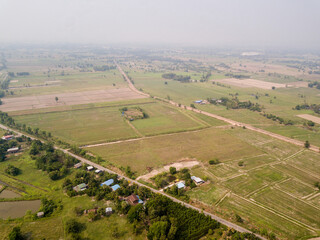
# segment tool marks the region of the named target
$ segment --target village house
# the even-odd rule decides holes
[[[83,164],[81,163],[83,162],[80,162],[74,165],[75,170],[76,169],[80,168],[80,166],[81,168]]]
[[[117,184],[111,187],[113,191],[115,191],[121,187]]]
[[[126,200],[128,203],[129,204],[133,206],[138,204],[139,202],[139,197],[138,199],[137,195],[133,194],[129,196],[128,196]]]
[[[83,191],[87,189],[87,184],[83,183],[82,183],[78,185],[73,188],[73,190],[75,190],[77,192]]]
[[[6,135],[1,138],[4,140],[10,140],[14,138],[14,135]]]
[[[113,211],[111,207],[107,207],[105,210],[106,215],[111,215]]]
[[[96,172],[94,173],[98,174],[103,171],[99,169],[98,169],[94,171]]]
[[[37,215],[38,218],[40,218],[44,217],[44,212],[38,212]]]
[[[88,171],[92,171],[94,168],[93,166],[88,166],[87,169]]]
[[[7,150],[7,153],[15,153],[19,151],[19,148],[17,147],[13,147],[15,148],[11,148]]]
[[[114,180],[112,179],[110,179],[100,184],[100,186],[106,185],[107,186],[111,186],[114,182]]]
[[[201,183],[205,183],[205,181],[198,177],[194,176],[192,176],[191,179],[198,185],[203,184]]]
[[[180,189],[184,189],[185,188],[185,184],[184,181],[179,181],[181,182],[176,183],[177,188]]]

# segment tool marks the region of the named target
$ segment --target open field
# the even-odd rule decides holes
[[[176,133],[168,136],[164,135],[156,136],[151,138],[102,146],[88,148],[89,151],[102,157],[117,166],[129,166],[140,174],[145,173],[147,168],[155,168],[175,162],[185,158],[194,158],[200,161],[206,162],[211,159],[215,158],[219,158],[222,162],[247,156],[248,157],[263,153],[261,151],[247,144],[222,130],[213,128],[190,132]],[[232,152],[228,151],[232,148]]]
[[[249,88],[251,87],[263,89],[272,89],[272,87],[279,88],[284,88],[287,86],[284,84],[274,83],[266,82],[258,80],[252,79],[246,79],[242,80],[233,78],[228,78],[230,79],[223,79],[215,80],[224,84],[228,84],[243,88]]]
[[[62,93],[56,94],[35,96],[14,98],[7,98],[3,99],[3,103],[0,107],[0,110],[6,112],[23,110],[30,109],[43,108],[59,106],[64,105],[72,105],[92,103],[98,102],[117,101],[144,98],[144,96],[138,94],[132,91],[128,88],[114,88],[116,89],[102,90],[89,91],[70,93]],[[57,96],[58,100],[55,100]]]
[[[299,114],[301,115],[297,115],[297,116],[307,120],[313,121],[314,122],[320,124],[320,118],[309,114]]]

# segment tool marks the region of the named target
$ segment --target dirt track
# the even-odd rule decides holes
[[[180,105],[181,108],[190,110],[199,113],[221,120],[230,124],[236,126],[244,127],[250,130],[264,134],[280,140],[294,144],[299,146],[304,147],[304,142],[286,137],[281,135],[277,134],[258,128],[251,126],[251,125],[235,121],[221,116],[203,111],[186,106],[182,105]],[[141,95],[151,97],[148,94],[138,91],[127,76],[122,70],[120,66],[118,65],[117,65],[119,70],[125,78],[128,83],[129,87],[130,88],[134,91],[141,94]],[[179,108],[179,104],[175,102],[166,100],[159,97],[154,97],[154,99],[157,99],[162,101],[167,102]],[[315,151],[315,152],[319,152],[319,147],[312,145],[311,145],[309,149]]]
[[[2,99],[3,104],[0,106],[0,110],[6,112],[33,109],[52,107],[58,106],[69,105],[83,104],[99,102],[117,101],[124,100],[143,98],[145,97],[135,91],[133,91],[129,88],[116,88],[114,89],[105,89],[92,91],[76,92],[64,93],[45,95],[23,97],[11,98],[6,98]],[[58,96],[58,101],[54,100]]]

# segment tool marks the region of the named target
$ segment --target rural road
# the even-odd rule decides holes
[[[139,186],[144,187],[149,189],[153,192],[159,194],[161,194],[169,198],[173,201],[181,204],[187,207],[195,210],[208,216],[226,226],[230,228],[232,228],[240,232],[245,232],[252,233],[252,232],[244,228],[226,220],[220,217],[208,212],[204,211],[203,210],[192,205],[184,202],[178,199],[158,190],[154,189],[135,180],[133,180],[125,176],[115,172],[107,168],[100,165],[89,160],[72,153],[65,149],[55,146],[55,149],[61,150],[63,152],[77,159],[82,162],[90,165],[96,168],[107,172],[113,174],[115,174],[126,180]],[[16,133],[19,136],[24,135],[29,137],[34,140],[38,138],[33,137],[18,131],[7,127],[7,126],[0,124],[0,128]],[[255,235],[264,240],[268,240],[267,239],[257,234],[255,234]]]
[[[264,134],[283,141],[303,147],[304,147],[304,142],[294,139],[287,137],[274,133],[258,128],[251,126],[251,125],[232,120],[215,114],[203,111],[198,109],[183,105],[181,103],[180,107],[179,104],[173,101],[169,101],[165,99],[158,97],[155,96],[152,98],[167,102],[175,106],[208,116],[228,123],[235,126],[244,127],[247,129]],[[141,92],[142,91],[137,90],[130,80],[118,64],[117,65],[118,69],[120,72],[124,77],[128,83],[130,89],[134,91],[135,92],[147,97],[151,97],[149,94]],[[312,145],[310,145],[309,149],[315,151],[315,152],[319,152],[319,147]]]

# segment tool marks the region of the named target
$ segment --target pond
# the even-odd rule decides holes
[[[16,218],[23,217],[25,214],[27,210],[31,210],[33,213],[39,210],[41,203],[41,201],[39,200],[33,200],[29,201],[22,201],[4,202],[0,202],[0,218],[5,219],[9,218],[7,217]]]
[[[0,198],[17,198],[21,196],[21,195],[9,190],[6,189],[4,190],[0,193]]]

